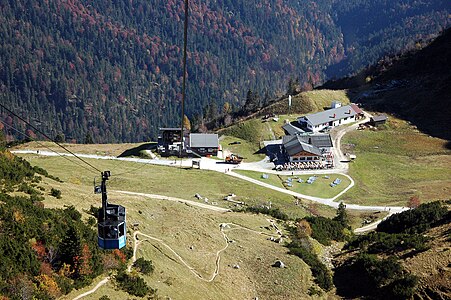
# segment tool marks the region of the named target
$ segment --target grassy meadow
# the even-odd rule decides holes
[[[161,298],[182,299],[251,299],[256,297],[267,299],[306,299],[309,287],[313,284],[309,268],[303,261],[294,256],[287,254],[287,250],[283,245],[267,240],[268,236],[275,234],[275,229],[268,229],[267,216],[238,213],[220,213],[186,205],[181,203],[130,196],[121,196],[121,203],[127,207],[127,224],[139,223],[139,230],[143,233],[162,240],[178,254],[185,262],[205,279],[210,279],[215,270],[216,253],[225,247],[226,243],[219,227],[220,223],[234,223],[225,232],[228,238],[233,241],[221,254],[219,274],[213,282],[205,282],[197,277],[166,247],[160,242],[139,235],[141,242],[136,256],[152,260],[156,270],[150,275],[141,275],[151,287],[158,290],[158,294]],[[116,289],[111,282],[84,299],[98,299],[105,294],[112,299],[136,299]],[[280,259],[289,267],[285,269],[275,268],[271,266],[275,261]],[[89,288],[79,291],[75,291],[62,299],[71,299]],[[109,193],[115,199],[116,193]],[[237,264],[239,269],[232,268]],[[131,233],[129,224],[129,238]]]
[[[295,192],[305,194],[311,196],[325,198],[331,198],[335,196],[345,189],[350,184],[350,180],[345,176],[337,174],[319,175],[314,183],[310,184],[306,183],[307,179],[314,175],[306,175],[286,176],[274,174],[269,174],[269,179],[263,179],[262,177],[263,173],[259,172],[244,170],[235,170],[235,172],[272,185],[278,187],[287,189]],[[342,181],[338,186],[332,187],[329,184],[337,178],[341,179]],[[292,178],[292,187],[286,186],[286,181],[288,178]],[[301,179],[303,182],[299,183],[297,179]],[[329,178],[325,178],[327,175]]]
[[[341,102],[344,104],[348,104],[350,100],[345,90],[315,90],[301,93],[292,97],[292,104],[290,113],[288,107],[288,96],[282,100],[270,105],[262,110],[262,114],[273,113],[279,115],[288,114],[292,114],[301,115],[314,112],[321,111],[325,108],[329,108],[332,101],[336,100]]]
[[[160,194],[194,200],[194,193],[198,192],[223,206],[230,204],[221,200],[226,193],[233,192],[241,199],[249,203],[262,203],[270,199],[274,206],[280,206],[285,211],[291,210],[291,217],[300,217],[307,214],[303,207],[295,205],[292,197],[253,185],[249,183],[215,172],[155,166],[125,162],[87,159],[90,163],[102,170],[110,169],[113,175],[108,183],[110,201],[127,207],[128,241],[131,247],[132,224],[139,223],[139,230],[143,233],[162,240],[178,254],[192,268],[204,278],[210,279],[215,269],[216,253],[225,247],[226,243],[218,227],[222,223],[234,223],[225,233],[232,242],[221,254],[219,274],[213,282],[206,282],[198,278],[170,251],[160,242],[140,236],[141,244],[136,256],[153,260],[155,270],[153,274],[142,276],[152,288],[158,289],[158,295],[163,298],[181,299],[251,299],[256,297],[268,299],[309,299],[308,290],[313,284],[310,270],[306,264],[297,257],[287,254],[287,250],[283,245],[269,241],[268,236],[275,233],[274,229],[269,229],[268,216],[243,213],[221,213],[195,207],[181,203],[120,194],[113,190],[125,190],[148,193]],[[61,207],[65,205],[73,205],[81,211],[100,204],[100,195],[94,195],[92,185],[95,174],[60,157],[45,157],[34,155],[22,155],[34,165],[39,165],[55,176],[59,177],[65,182],[61,183],[48,178],[44,179],[43,184],[47,191],[52,187],[62,190],[62,200],[46,195],[45,207]],[[105,294],[112,299],[137,299],[117,290],[111,281],[83,299],[98,299]],[[99,278],[88,288],[72,292],[62,299],[71,299],[95,286],[103,278]],[[281,260],[289,267],[284,269],[275,268],[271,266],[276,260]],[[131,172],[115,177],[118,172]],[[333,216],[333,210],[326,209],[329,213]],[[239,270],[232,267],[239,264]],[[84,212],[84,218],[90,216]]]
[[[232,136],[222,136],[220,143],[222,147],[223,151],[226,151],[240,156],[244,158],[244,162],[253,162],[263,160],[266,154],[256,154],[260,149],[259,143],[253,143],[243,139]],[[239,142],[239,144],[234,143],[236,144],[230,145],[235,142]]]
[[[262,187],[218,172],[193,169],[186,169],[129,162],[87,159],[86,160],[101,170],[110,170],[112,175],[108,183],[109,190],[121,190],[170,196],[190,200],[199,201],[193,196],[197,193],[208,198],[210,202],[217,202],[218,206],[233,208],[234,204],[222,200],[227,194],[232,193],[237,195],[236,199],[250,205],[266,204],[270,201],[277,207],[287,212],[289,216],[294,218],[305,216],[307,212],[294,205],[294,197]],[[77,197],[81,193],[86,201],[81,201],[82,208],[89,208],[91,204],[100,205],[99,200],[91,200],[101,197],[93,195],[93,183],[95,176],[100,183],[100,175],[89,171],[72,162],[60,157],[46,157],[35,155],[22,155],[33,165],[37,165],[45,169],[51,174],[62,179],[64,183],[51,183],[63,191],[63,199]]]
[[[445,147],[446,141],[428,136],[420,132],[413,126],[402,120],[390,117],[388,124],[376,131],[367,130],[351,132],[344,137],[342,144],[346,151],[357,154],[357,159],[350,164],[349,175],[356,181],[356,187],[341,197],[345,202],[367,205],[377,204],[384,205],[396,205],[405,206],[410,197],[417,195],[424,202],[441,199],[448,199],[451,192],[451,151]]]
[[[132,143],[110,144],[82,144],[64,143],[60,143],[65,147],[74,153],[89,154],[109,156],[118,156],[127,150],[137,147],[144,143]],[[25,144],[20,144],[14,147],[15,150],[20,150],[39,149],[45,151],[65,152],[64,150],[53,142],[47,141],[43,141],[37,142],[33,141]]]

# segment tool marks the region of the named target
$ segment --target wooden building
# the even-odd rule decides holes
[[[370,118],[370,124],[373,126],[377,126],[375,127],[385,124],[387,122],[388,118],[386,115],[382,114],[380,115],[376,115]]]
[[[217,156],[219,147],[219,141],[218,134],[191,133],[189,136],[189,150],[198,155],[203,156],[207,156],[211,155],[213,156]]]

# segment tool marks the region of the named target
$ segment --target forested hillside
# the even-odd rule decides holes
[[[63,133],[68,141],[83,142],[88,132],[96,142],[135,141],[155,139],[158,126],[174,126],[178,125],[181,95],[183,23],[183,1],[167,0],[137,1],[43,0],[18,0],[0,2],[0,101],[52,136]],[[300,1],[264,0],[256,1],[234,0],[208,1],[192,0],[190,4],[188,59],[187,115],[195,124],[212,118],[222,111],[227,112],[242,106],[249,90],[259,97],[261,106],[275,95],[286,93],[289,79],[295,79],[299,89],[308,89],[326,80],[326,68],[329,77],[355,71],[388,52],[396,52],[412,46],[419,40],[427,40],[449,26],[450,3],[441,0],[430,3],[415,0],[399,1],[366,1],[344,0]],[[0,110],[0,119],[10,126],[26,130],[26,126]],[[8,129],[9,138],[19,137],[18,133]]]
[[[451,141],[451,134],[449,128],[451,113],[451,95],[448,87],[451,80],[451,71],[449,67],[451,63],[451,29],[447,29],[428,46],[418,51],[414,50],[401,55],[388,56],[383,58],[376,64],[363,70],[355,76],[328,82],[322,87],[328,89],[351,89],[349,93],[353,101],[361,102],[368,109],[374,111],[388,112],[397,115],[413,123],[421,131],[433,136]],[[449,143],[447,148],[451,147]]]
[[[13,155],[4,148],[4,142],[0,136],[0,255],[1,259],[0,270],[0,299],[54,299],[69,292],[73,289],[82,287],[91,283],[93,279],[105,271],[125,268],[126,252],[117,250],[110,252],[103,251],[97,247],[97,234],[93,227],[96,223],[96,218],[90,217],[87,222],[83,221],[81,213],[72,206],[61,209],[46,209],[43,202],[45,196],[61,198],[61,191],[50,187],[41,181],[44,176],[60,182],[41,168],[32,166],[26,161]]]

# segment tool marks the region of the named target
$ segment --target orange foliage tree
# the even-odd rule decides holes
[[[407,204],[408,207],[411,208],[417,208],[421,203],[419,196],[415,195],[416,196],[412,196],[409,200]]]
[[[57,298],[62,295],[58,285],[52,276],[44,275],[46,274],[42,274],[38,276],[37,275],[36,280],[39,282],[38,287],[43,291],[53,298]]]
[[[301,219],[297,224],[297,235],[299,239],[305,238],[311,236],[312,232],[311,226],[310,225],[308,221],[304,219]]]
[[[92,274],[92,268],[91,264],[92,254],[87,244],[84,244],[82,247],[81,255],[74,258],[75,263],[75,267],[78,272],[79,275],[83,276]]]

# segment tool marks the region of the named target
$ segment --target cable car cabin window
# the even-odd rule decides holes
[[[118,230],[117,226],[109,226],[109,233],[108,231],[107,236],[108,238],[117,239],[118,237]]]
[[[125,235],[125,223],[122,223],[118,225],[107,225],[99,223],[98,226],[98,234],[100,238],[105,239],[117,239]]]
[[[98,236],[103,239],[105,238],[104,226],[103,225],[99,223],[98,226]]]
[[[125,233],[125,224],[123,223],[119,225],[119,236],[123,236]]]

